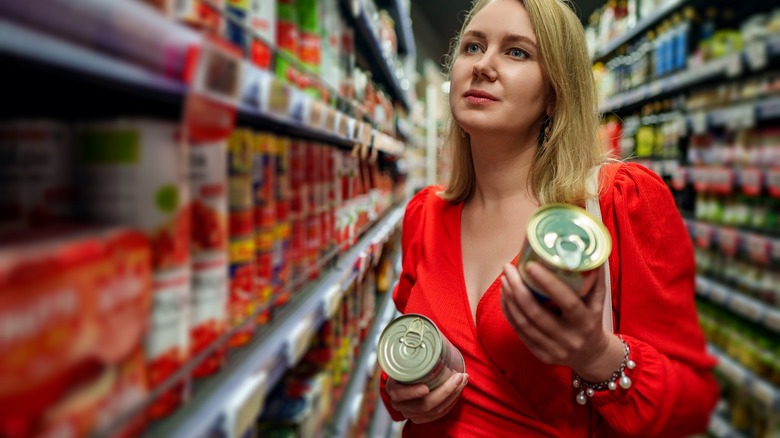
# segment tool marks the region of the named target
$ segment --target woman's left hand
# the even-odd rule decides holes
[[[526,267],[526,271],[548,296],[554,306],[561,310],[559,316],[543,306],[523,282],[517,267],[511,264],[504,266],[502,279],[501,306],[506,319],[517,334],[533,354],[544,363],[570,367],[588,381],[588,374],[598,379],[605,369],[613,369],[612,364],[598,365],[605,360],[611,362],[615,354],[605,354],[610,350],[619,356],[622,346],[617,338],[603,328],[602,321],[604,301],[606,292],[604,282],[598,280],[604,275],[603,268],[586,273],[582,291],[575,291],[539,263],[533,262]]]

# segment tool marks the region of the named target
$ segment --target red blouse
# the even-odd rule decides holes
[[[500,310],[500,275],[490,286],[478,304],[475,326],[471,315],[463,277],[460,224],[462,205],[447,202],[436,196],[437,187],[426,188],[409,200],[403,224],[403,269],[393,298],[400,313],[419,313],[430,317],[464,356],[469,381],[455,407],[440,420],[423,424],[406,423],[404,437],[497,437],[501,436],[608,437],[666,437],[685,436],[705,430],[720,390],[710,371],[716,362],[707,354],[694,303],[694,260],[691,242],[667,187],[657,175],[637,164],[610,164],[602,172],[601,212],[613,240],[613,250],[610,256],[613,310],[616,332],[623,334],[637,367],[627,372],[634,385],[628,390],[598,392],[584,407],[576,403],[571,368],[546,365],[535,358],[513,331]],[[384,374],[380,392],[394,420],[404,419],[391,408],[384,387]]]

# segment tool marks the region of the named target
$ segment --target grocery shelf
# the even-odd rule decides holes
[[[130,87],[139,91],[149,91],[181,101],[188,88],[183,83],[146,69],[124,60],[112,57],[88,48],[0,18],[0,55],[7,56],[48,67],[52,67],[63,71]]]
[[[394,62],[386,56],[382,50],[380,41],[374,26],[364,7],[360,7],[357,11],[353,10],[346,15],[352,19],[352,23],[356,31],[355,38],[356,44],[366,44],[368,51],[367,62],[369,63],[373,74],[373,78],[387,87],[389,94],[396,100],[400,101],[408,112],[411,108],[408,92],[408,80],[400,78],[396,75],[395,70]],[[402,86],[406,83],[406,87]]]
[[[366,383],[368,378],[373,372],[377,364],[376,347],[381,333],[384,328],[392,319],[397,312],[392,299],[392,291],[396,286],[392,286],[382,297],[378,305],[374,323],[360,348],[360,353],[355,362],[355,367],[351,374],[350,380],[336,407],[334,417],[329,430],[331,436],[345,436],[349,429],[349,425],[354,422],[361,406]]]
[[[678,8],[689,2],[691,0],[670,0],[647,16],[639,20],[636,25],[623,34],[610,41],[602,48],[597,49],[594,55],[594,61],[602,59],[633,38],[639,35],[647,30],[656,23],[673,11]]]
[[[738,363],[717,347],[708,343],[708,352],[717,359],[716,371],[737,387],[742,388],[754,398],[772,412],[780,412],[780,391],[770,383],[754,374],[754,373]]]
[[[416,52],[416,48],[412,28],[411,18],[403,3],[403,0],[383,0],[378,2],[378,6],[387,8],[391,16],[395,22],[395,26],[398,42],[398,51],[399,55],[406,55],[414,59]]]
[[[747,319],[759,324],[776,333],[780,334],[780,310],[769,307],[766,304],[732,289],[725,285],[701,275],[696,275],[696,292],[697,296],[704,298]]]
[[[716,438],[746,438],[741,433],[737,432],[729,422],[720,415],[716,413],[711,418],[708,427],[708,432]]]
[[[393,426],[393,421],[388,412],[380,396],[377,401],[369,430],[368,436],[374,438],[382,438],[389,437]]]
[[[152,424],[147,432],[150,437],[176,437],[189,438],[201,436],[211,430],[232,426],[224,424],[231,417],[235,404],[228,402],[237,398],[243,399],[263,400],[267,390],[274,387],[287,369],[295,365],[305,353],[309,338],[327,317],[333,301],[337,301],[354,272],[353,268],[366,250],[370,249],[373,243],[384,239],[400,224],[405,205],[396,207],[387,214],[361,238],[359,242],[344,254],[340,255],[334,266],[323,273],[318,280],[307,283],[303,290],[296,291],[288,304],[277,312],[271,322],[257,331],[252,342],[246,347],[238,350],[227,366],[213,377],[198,382],[198,386],[192,398],[169,418]],[[259,380],[255,394],[244,394],[247,382]],[[261,403],[246,415],[256,417],[262,409]]]
[[[755,124],[755,122],[780,118],[780,97],[774,96],[769,98],[759,99],[755,99],[742,103],[701,112],[697,111],[687,117],[687,121],[689,125],[698,124],[700,119],[705,122],[698,128],[703,129],[713,127],[729,127],[733,126],[738,127],[748,127]],[[695,123],[694,118],[700,118]]]
[[[655,98],[670,92],[680,91],[708,80],[720,77],[735,77],[740,75],[745,68],[751,68],[749,53],[757,46],[752,46],[739,52],[733,53],[698,66],[689,66],[686,70],[675,73],[667,77],[655,80],[646,84],[639,86],[632,90],[620,93],[607,99],[598,106],[601,113],[619,110],[625,107],[637,104],[649,99]],[[765,41],[754,43],[766,50],[766,56],[772,58],[780,56],[780,35],[772,34]],[[768,118],[773,116],[774,111],[778,111],[774,103],[768,103],[767,111],[761,114]]]

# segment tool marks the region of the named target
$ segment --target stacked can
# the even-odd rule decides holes
[[[422,315],[416,314],[406,314],[397,318],[387,325],[380,336],[377,351],[378,361],[381,368],[391,378],[401,383],[408,384],[424,383],[432,390],[444,383],[453,372],[465,372],[465,362],[459,350],[453,346],[430,319]]]
[[[278,46],[278,50],[275,61],[275,73],[277,78],[282,82],[294,85],[298,85],[299,77],[300,73],[294,67],[290,60],[298,61],[299,43],[299,32],[297,15],[296,0],[278,0],[277,5],[276,39]]]
[[[310,71],[315,73],[319,78],[321,69],[320,68],[322,48],[320,32],[321,30],[321,17],[322,13],[319,0],[296,0],[297,18],[299,34],[298,57],[303,65]],[[301,90],[310,95],[317,97],[321,96],[321,86],[316,80],[307,75],[301,75],[299,85]]]
[[[229,233],[230,237],[229,252],[229,311],[230,327],[235,330],[230,341],[230,347],[245,345],[251,338],[255,327],[254,315],[258,301],[255,290],[255,245],[254,222],[254,204],[252,194],[251,174],[252,166],[253,134],[250,130],[238,128],[232,133],[229,143],[228,173],[229,185]]]
[[[275,187],[276,217],[276,223],[274,229],[274,239],[272,279],[274,307],[278,307],[289,301],[292,293],[290,286],[290,264],[291,226],[290,228],[292,199],[291,184],[291,140],[287,137],[281,137],[277,139],[276,158],[276,171],[277,179]]]
[[[190,226],[191,216],[189,200],[188,149],[177,124],[172,122],[140,119],[128,119],[86,125],[79,128],[76,140],[77,177],[81,184],[81,207],[87,218],[98,223],[128,225],[143,231],[149,238],[152,248],[153,289],[152,308],[145,346],[150,387],[156,387],[181,368],[189,356],[189,309],[191,286],[190,271]],[[177,385],[159,397],[150,408],[150,415],[154,418],[166,415],[179,406],[184,394],[184,383]]]
[[[42,120],[16,120],[0,124],[0,229],[14,229],[29,228],[66,222],[73,218],[74,190],[71,174],[72,146],[70,128],[61,122],[41,119]]]
[[[322,162],[322,154],[323,146],[319,144],[309,143],[306,148],[306,158],[305,185],[308,189],[305,222],[306,220],[305,230],[306,234],[305,241],[305,246],[304,265],[309,279],[317,278],[319,272],[317,266],[320,254],[322,230],[321,222],[323,202],[323,185],[321,180]]]
[[[227,143],[224,139],[206,142],[192,142],[189,147],[190,155],[190,186],[193,199],[191,244],[192,266],[192,292],[190,334],[193,355],[196,355],[216,342],[227,331],[228,281],[228,218]],[[226,345],[222,344],[194,370],[194,376],[200,377],[212,374],[220,369],[226,358]]]
[[[308,187],[305,176],[306,168],[306,143],[295,138],[290,145],[290,177],[291,201],[291,245],[290,264],[291,278],[297,283],[305,273],[305,223],[308,201]]]
[[[322,239],[323,253],[327,254],[335,248],[335,210],[337,205],[336,194],[335,167],[335,154],[338,152],[336,148],[329,147],[324,150],[323,163],[323,192],[324,200],[323,198],[324,207],[322,217]]]
[[[269,309],[258,313],[257,324],[267,323],[271,315],[270,304],[272,300],[273,248],[275,237],[276,207],[275,195],[276,175],[276,138],[272,134],[263,132],[256,135],[253,150],[253,164],[252,179],[254,202],[254,210],[256,249],[256,259],[255,285],[261,306]]]

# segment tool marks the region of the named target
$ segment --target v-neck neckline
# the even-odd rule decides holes
[[[476,303],[476,309],[472,309],[467,286],[465,279],[465,268],[462,241],[462,217],[464,202],[460,202],[456,211],[456,228],[454,232],[456,243],[456,252],[458,256],[458,269],[459,273],[458,277],[460,285],[459,291],[459,295],[464,302],[465,308],[473,334],[476,339],[477,333],[477,324],[479,320],[480,312],[482,305],[500,286],[500,280],[503,274],[501,267],[497,276],[482,293]],[[518,260],[521,252],[518,252],[510,262],[514,265]]]

